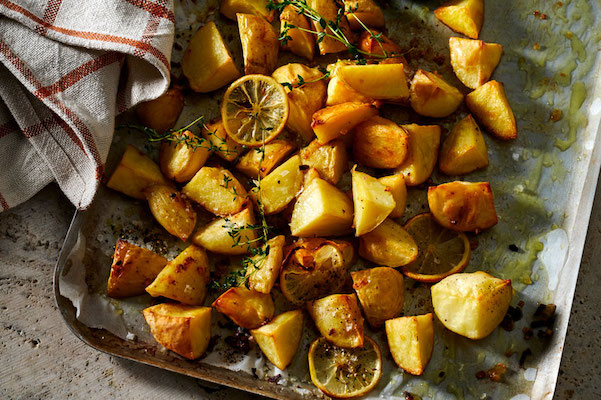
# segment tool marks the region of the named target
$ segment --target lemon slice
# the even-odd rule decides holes
[[[371,391],[378,383],[382,374],[382,366],[381,353],[377,344],[371,338],[365,337],[364,347],[349,349],[335,346],[322,337],[313,342],[310,348],[308,358],[311,379],[315,386],[327,395],[336,398],[351,398],[364,395]]]
[[[225,93],[221,109],[222,120],[225,130],[230,138],[240,144],[251,147],[258,147],[272,140],[281,133],[288,119],[289,109],[288,99],[283,87],[272,78],[267,76],[254,74],[245,76],[232,83]]]
[[[453,231],[440,226],[434,219],[430,213],[423,213],[412,218],[405,225],[405,229],[416,241],[418,248],[418,256],[416,260],[402,267],[403,274],[418,281],[431,283],[435,283],[452,274],[462,272],[467,265],[470,257],[470,244],[466,235],[462,232]]]

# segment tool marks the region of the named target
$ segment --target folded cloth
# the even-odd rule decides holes
[[[99,185],[114,130],[115,116],[136,104],[159,96],[169,87],[171,50],[174,36],[173,0],[0,0],[0,212],[25,201],[54,180],[73,204],[81,210],[89,206]]]

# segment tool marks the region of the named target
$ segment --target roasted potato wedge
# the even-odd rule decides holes
[[[287,30],[287,34],[290,38],[287,42],[282,43],[282,47],[301,57],[303,57],[310,61],[314,60],[316,45],[314,35],[309,32],[300,29],[310,30],[311,28],[309,21],[304,15],[298,13],[292,5],[287,5],[280,14],[280,24],[282,33],[286,28],[286,24],[292,25],[299,28],[292,28]]]
[[[307,4],[320,15],[324,20],[335,21],[337,17],[339,6],[335,0],[307,0]],[[318,45],[321,55],[341,52],[347,50],[347,47],[342,43],[337,40],[326,36]],[[352,33],[346,17],[345,17],[340,20],[340,28],[347,38],[352,41]],[[326,32],[331,34],[331,29],[322,27],[319,21],[311,21],[315,31],[320,32],[326,30]]]
[[[290,154],[297,147],[292,141],[275,139],[265,144],[264,148],[252,148],[243,156],[239,160],[235,168],[249,177],[256,179],[259,175],[263,178],[266,176]]]
[[[377,115],[378,111],[374,105],[365,103],[355,102],[350,102],[327,107],[317,111],[313,115],[311,125],[319,143],[324,144],[345,134],[351,130],[357,125]]]
[[[213,91],[222,87],[241,76],[221,35],[214,22],[211,21],[199,29],[191,39],[182,59],[182,70],[188,81],[191,88],[196,92],[205,93]]]
[[[466,104],[478,121],[495,137],[502,140],[511,140],[517,138],[517,127],[515,117],[506,96],[503,84],[493,80],[481,86],[466,96]]]
[[[346,14],[351,29],[356,30],[363,30],[363,24],[369,27],[378,28],[384,27],[385,23],[384,15],[380,7],[372,0],[344,0],[345,16]]]
[[[169,185],[170,183],[162,175],[158,165],[143,152],[128,144],[126,149],[119,163],[113,172],[107,183],[107,187],[120,192],[134,198],[141,200],[145,199],[144,189],[157,184]]]
[[[500,60],[502,53],[502,45],[494,43],[486,43],[482,41],[455,37],[449,38],[450,56],[451,64],[454,72],[461,82],[468,88],[475,89],[487,82],[490,78]]]
[[[308,141],[314,139],[314,134],[311,125],[312,117],[315,112],[323,107],[326,97],[326,83],[320,79],[324,74],[316,68],[311,68],[301,64],[291,63],[278,68],[273,72],[272,77],[280,83],[288,83],[294,86],[292,89],[285,87],[289,103],[289,114],[286,126],[288,130],[301,136],[304,140]],[[304,82],[309,82],[300,86],[299,80],[298,76],[302,77]]]
[[[190,236],[196,225],[197,215],[190,201],[178,191],[169,186],[161,185],[154,185],[144,190],[151,212],[159,224],[165,228],[168,232],[184,241]]]
[[[218,167],[202,167],[195,175],[193,179],[183,187],[182,192],[191,199],[201,205],[211,213],[221,216],[235,214],[242,210],[247,205],[247,193],[245,189],[235,177],[228,170]]]
[[[396,103],[405,102],[409,99],[410,93],[405,74],[403,64],[395,63],[387,64],[351,65],[342,65],[337,70],[337,76],[345,82],[350,88],[364,96],[371,99],[379,100]]]
[[[119,239],[116,244],[110,273],[107,285],[107,296],[114,298],[120,298],[140,295],[145,293],[145,289],[158,275],[167,263],[167,259],[157,254],[150,250],[136,246],[123,240]]]
[[[147,127],[151,128],[161,133],[173,128],[183,109],[184,103],[184,96],[179,88],[171,87],[164,94],[155,99],[139,104],[136,108],[136,115],[142,124]]]
[[[393,268],[385,267],[378,267],[359,271],[351,272],[351,276],[353,281],[353,288],[357,294],[367,320],[373,328],[378,328],[384,325],[386,320],[396,317],[402,313],[404,302],[404,279],[402,274]]]
[[[270,75],[275,68],[277,63],[279,47],[278,37],[275,31],[269,22],[264,18],[260,16],[238,13],[237,18],[240,38],[242,43],[242,50],[243,52],[245,75],[254,74]]]
[[[488,182],[482,182],[474,183],[468,182],[456,181],[428,188],[428,203],[433,217],[439,224],[449,229],[459,231],[472,231],[476,233],[496,225],[498,220],[494,204],[494,200],[492,191]]]
[[[235,323],[241,327],[247,329],[256,329],[268,322],[273,318],[275,311],[274,304],[271,295],[250,290],[243,286],[231,288],[224,293],[215,300],[212,305],[217,311],[227,316]]]
[[[271,363],[281,370],[284,370],[291,362],[299,347],[303,331],[303,314],[302,310],[295,310],[286,312],[277,316],[267,324],[257,329],[251,330],[252,335],[262,351]]]
[[[348,169],[348,156],[343,141],[339,139],[335,139],[325,144],[320,144],[317,140],[313,140],[308,146],[300,150],[300,157],[303,164],[315,169],[323,179],[334,185],[338,184],[343,175]]]
[[[307,302],[307,309],[321,335],[334,344],[341,347],[350,348],[362,347],[364,340],[364,329],[363,325],[364,321],[355,294],[335,294],[313,301]]]
[[[424,371],[432,355],[434,342],[433,316],[430,312],[429,314],[417,316],[408,316],[391,319],[386,321],[386,333],[390,350],[396,364],[407,372],[413,375],[421,375]]]
[[[377,116],[371,118],[357,125],[353,130],[353,152],[355,160],[366,167],[388,169],[397,167],[406,160],[408,149],[408,132],[402,127],[390,120]]]
[[[328,66],[328,70],[330,73],[330,80],[327,87],[327,96],[326,105],[331,106],[344,103],[353,102],[368,103],[372,103],[376,100],[367,97],[358,92],[351,87],[339,76],[338,71],[342,66],[348,65],[352,65],[351,61],[340,60],[335,63]]]
[[[407,196],[407,190],[404,178],[402,174],[395,174],[379,178],[380,182],[389,188],[395,202],[395,206],[393,210],[389,216],[392,218],[400,218],[403,214],[406,206]]]
[[[445,117],[455,112],[463,100],[463,94],[457,89],[443,80],[438,74],[433,73],[419,69],[414,76],[411,83],[410,96],[410,103],[414,111],[421,115],[439,118]]]
[[[240,13],[261,16],[271,22],[273,21],[275,12],[272,10],[268,10],[267,6],[269,2],[268,0],[220,0],[220,12],[229,19],[236,21],[236,14]]]
[[[248,207],[236,214],[214,220],[197,231],[191,238],[191,242],[203,247],[209,251],[220,254],[233,255],[247,254],[250,250],[256,246],[257,233],[255,229],[250,227],[255,226],[255,221],[252,208]]]
[[[243,146],[232,140],[227,134],[221,120],[207,124],[206,129],[202,128],[202,136],[209,142],[212,151],[221,158],[229,162],[235,160],[244,150]]]
[[[247,287],[252,290],[263,293],[270,293],[279,275],[283,260],[285,241],[285,236],[279,235],[267,241],[260,253],[252,257],[246,269]]]
[[[161,144],[160,153],[160,164],[161,170],[166,177],[180,183],[189,181],[205,163],[211,153],[209,144],[195,148],[190,147],[183,143],[178,144],[165,141]],[[176,135],[183,137],[194,138],[194,135],[191,131],[186,131]]]
[[[190,306],[171,303],[164,303],[143,309],[143,315],[155,339],[164,347],[190,360],[196,359],[203,355],[208,347],[211,335],[211,317],[212,309],[208,307]]]
[[[473,39],[477,39],[483,23],[484,15],[484,0],[451,0],[444,5],[438,8],[434,11],[435,17],[454,31],[465,35]]]
[[[184,250],[174,259],[167,264],[152,283],[145,289],[151,296],[156,297],[160,296],[175,300],[187,305],[202,305],[206,296],[207,290],[206,286],[210,277],[210,268],[208,259],[205,250],[199,247],[192,245]]]
[[[406,232],[403,227],[390,219],[386,219],[380,225],[370,232],[361,236],[360,241],[359,254],[364,258],[378,264],[395,268],[408,264],[416,259],[418,254],[418,248],[416,243],[409,233]]]
[[[440,153],[439,164],[439,170],[447,175],[463,175],[479,169],[484,168],[489,164],[487,148],[482,133],[471,115],[468,116],[456,124],[449,135],[442,144]]]
[[[365,173],[357,171],[353,167],[352,174],[352,190],[354,209],[354,218],[353,225],[355,228],[355,236],[360,236],[366,234],[374,229],[385,220],[395,207],[395,201],[389,189],[377,179]]]
[[[436,314],[438,318],[446,328],[460,335],[473,339],[481,339],[489,335],[501,322],[506,314],[513,296],[513,292],[510,280],[501,280],[481,271],[473,273],[460,273],[449,276],[431,287],[432,303]]]
[[[295,203],[290,224],[291,234],[298,237],[325,236],[334,236],[349,233],[353,220],[353,203],[341,190],[321,178],[316,178],[311,180],[300,195]]]
[[[411,186],[416,186],[426,181],[432,173],[437,161],[438,153],[438,149],[440,144],[441,130],[440,126],[435,125],[425,126],[411,124],[402,126],[408,133],[408,151],[405,160],[395,169],[395,173],[403,174],[406,185]]]
[[[278,213],[284,210],[289,203],[293,200],[300,191],[303,184],[303,173],[300,168],[301,166],[301,160],[299,155],[295,155],[277,168],[262,180],[260,190],[254,187],[250,194],[253,199],[258,206],[263,208],[263,212],[268,215]]]

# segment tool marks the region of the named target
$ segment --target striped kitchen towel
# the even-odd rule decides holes
[[[170,76],[170,58],[174,35],[173,0],[0,0],[0,212],[28,199],[54,179],[72,203],[81,210],[89,206],[99,185],[113,133],[115,116],[142,101],[158,97],[168,88]]]

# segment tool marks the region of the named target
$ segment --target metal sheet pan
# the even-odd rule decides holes
[[[462,390],[464,398],[477,398],[476,392],[498,398],[525,395],[533,399],[551,399],[554,391],[574,292],[601,161],[601,145],[599,135],[601,112],[601,80],[599,76],[600,57],[596,50],[597,36],[576,43],[572,35],[579,37],[589,26],[598,26],[599,2],[582,0],[564,1],[566,10],[536,1],[510,1],[487,2],[486,21],[481,39],[503,43],[506,52],[494,78],[504,82],[518,120],[521,135],[515,143],[507,144],[486,139],[491,153],[491,165],[486,171],[467,176],[468,180],[490,180],[498,202],[501,222],[495,229],[478,237],[479,245],[472,260],[471,269],[486,269],[497,275],[512,278],[518,286],[518,297],[526,301],[529,312],[540,302],[554,302],[558,308],[553,338],[539,347],[536,359],[531,362],[531,377],[524,379],[524,370],[513,369],[514,380],[509,389],[495,396],[495,390],[479,386],[472,391]],[[237,371],[213,365],[205,360],[191,362],[159,349],[143,338],[133,341],[90,323],[64,295],[66,288],[60,282],[75,269],[83,267],[91,296],[103,297],[98,284],[108,272],[111,249],[118,234],[107,228],[105,219],[118,215],[129,215],[142,220],[138,227],[144,226],[143,205],[135,204],[103,188],[89,211],[76,213],[57,262],[54,281],[57,304],[66,322],[77,337],[98,350],[184,374],[276,398],[319,397],[316,391],[306,391],[306,375],[275,384],[253,375],[249,365]],[[409,49],[426,69],[440,69],[443,76],[459,86],[446,62],[439,67],[433,55],[448,54],[446,39],[451,32],[433,19],[430,10],[440,1],[393,2],[394,7],[387,9],[390,36]],[[176,10],[179,26],[185,25],[178,38],[183,44],[204,19],[217,18],[214,1],[201,2],[202,10],[194,13],[185,11],[199,6],[195,2],[182,0]],[[180,126],[201,110],[209,118],[217,115],[218,96],[191,96],[180,120]],[[390,398],[397,388],[408,387],[416,391],[423,382],[403,375],[389,375],[376,392]],[[143,140],[121,132],[116,137],[107,166],[110,172],[126,141],[144,147]],[[407,218],[421,211],[423,191],[413,190]],[[399,122],[414,118],[401,111],[384,109],[384,115]],[[577,142],[565,151],[558,150],[555,143],[576,133]],[[574,87],[580,83],[588,94],[580,107],[571,107],[571,103],[578,101]],[[564,119],[556,124],[548,123],[548,116],[553,109],[564,109]],[[443,381],[439,398],[461,397],[448,388],[449,381]],[[497,249],[506,249],[509,243],[518,245],[525,252],[508,256]],[[545,248],[542,252],[527,250],[531,240],[544,242]],[[74,251],[86,251],[86,262],[79,265],[73,261]],[[441,349],[430,364],[439,368],[447,355]],[[526,259],[530,262],[527,274],[516,272],[518,263]],[[235,25],[221,20],[225,32],[235,33]],[[409,300],[405,313],[418,310],[417,301]],[[532,50],[535,43],[547,50],[546,57]],[[554,25],[539,17],[542,12],[558,22]],[[451,179],[436,175],[432,178],[436,183]],[[441,121],[445,127],[452,127],[455,119]],[[443,339],[437,338],[439,347],[449,340],[443,333]],[[490,365],[496,354],[489,354],[485,365]],[[236,53],[240,49],[234,39],[230,44]],[[531,279],[535,281],[530,286],[519,282]],[[487,347],[489,343],[485,341],[472,347]],[[110,304],[106,311],[114,313],[115,304]],[[176,49],[174,56],[176,62],[180,55]],[[561,74],[571,76],[568,83]],[[405,36],[418,42],[410,44]],[[473,364],[469,370],[483,367]],[[521,333],[513,332],[514,339]],[[291,61],[284,56],[283,63]]]

